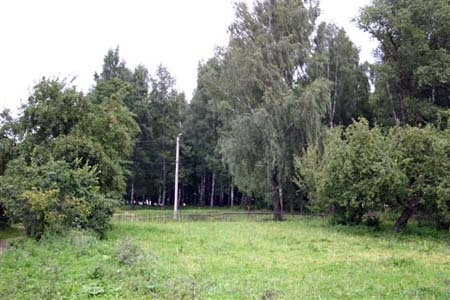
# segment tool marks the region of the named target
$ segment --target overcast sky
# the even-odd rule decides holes
[[[119,44],[121,55],[131,68],[143,63],[152,73],[158,64],[164,64],[176,78],[178,90],[184,91],[189,99],[196,84],[196,71],[199,60],[211,57],[215,46],[224,46],[227,41],[227,28],[234,18],[233,6],[234,0],[107,0],[79,0],[75,1],[55,0],[15,0],[13,1],[0,1],[0,109],[10,108],[15,112],[22,100],[26,100],[31,91],[32,86],[43,76],[65,78],[77,77],[74,83],[85,92],[93,85],[93,73],[101,69],[103,58],[109,48],[114,48]],[[333,22],[347,31],[353,41],[360,47],[362,60],[373,61],[372,52],[377,44],[366,34],[358,30],[351,22],[361,7],[368,4],[371,0],[321,0],[322,20]]]

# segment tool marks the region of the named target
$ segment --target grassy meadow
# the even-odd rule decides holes
[[[107,239],[101,241],[86,233],[72,232],[65,237],[45,237],[41,242],[25,239],[12,241],[12,247],[0,256],[0,299],[396,299],[450,299],[450,234],[412,225],[404,233],[394,234],[387,226],[376,232],[366,227],[330,226],[325,218],[301,217],[293,220],[280,223],[247,221],[237,222],[175,222],[159,223],[115,221]]]

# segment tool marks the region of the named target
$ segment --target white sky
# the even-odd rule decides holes
[[[75,84],[86,92],[93,83],[93,73],[101,69],[103,58],[109,48],[120,46],[120,54],[131,68],[143,63],[152,73],[161,62],[176,77],[178,90],[184,91],[189,100],[196,83],[198,61],[211,57],[215,46],[224,46],[228,40],[227,29],[234,17],[233,0],[76,0],[15,0],[13,1],[0,1],[0,109],[9,108],[16,111],[22,100],[26,100],[33,86],[42,76],[63,78],[77,76]],[[373,61],[372,52],[376,45],[367,35],[354,27],[350,20],[356,16],[360,7],[368,4],[371,0],[321,0],[322,15],[321,19],[332,22],[345,29],[353,41],[360,47],[362,60]]]

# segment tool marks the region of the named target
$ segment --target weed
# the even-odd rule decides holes
[[[132,265],[138,262],[143,259],[142,252],[142,251],[139,246],[136,242],[129,238],[124,239],[119,245],[117,253],[117,258],[121,264]]]

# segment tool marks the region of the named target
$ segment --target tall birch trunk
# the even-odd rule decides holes
[[[204,172],[202,180],[202,190],[201,205],[204,206],[205,206],[206,202],[205,197],[206,199],[206,175]]]
[[[164,210],[166,198],[166,161],[164,157],[163,162],[163,183],[162,190],[163,188],[162,197],[162,207]]]
[[[215,173],[213,173],[212,178],[211,187],[211,191],[210,204],[211,208],[214,207],[214,201],[215,185]]]
[[[131,203],[129,204],[131,204],[131,208],[134,209],[135,204],[134,201],[135,203],[134,188],[134,183],[132,183],[131,188],[131,198],[130,196],[131,200],[130,198]]]
[[[230,191],[230,206],[233,207],[234,205],[234,188],[233,184],[231,184]]]
[[[224,203],[223,204],[224,200],[224,193],[223,186],[221,183],[220,188],[220,197],[219,204],[221,207]]]

